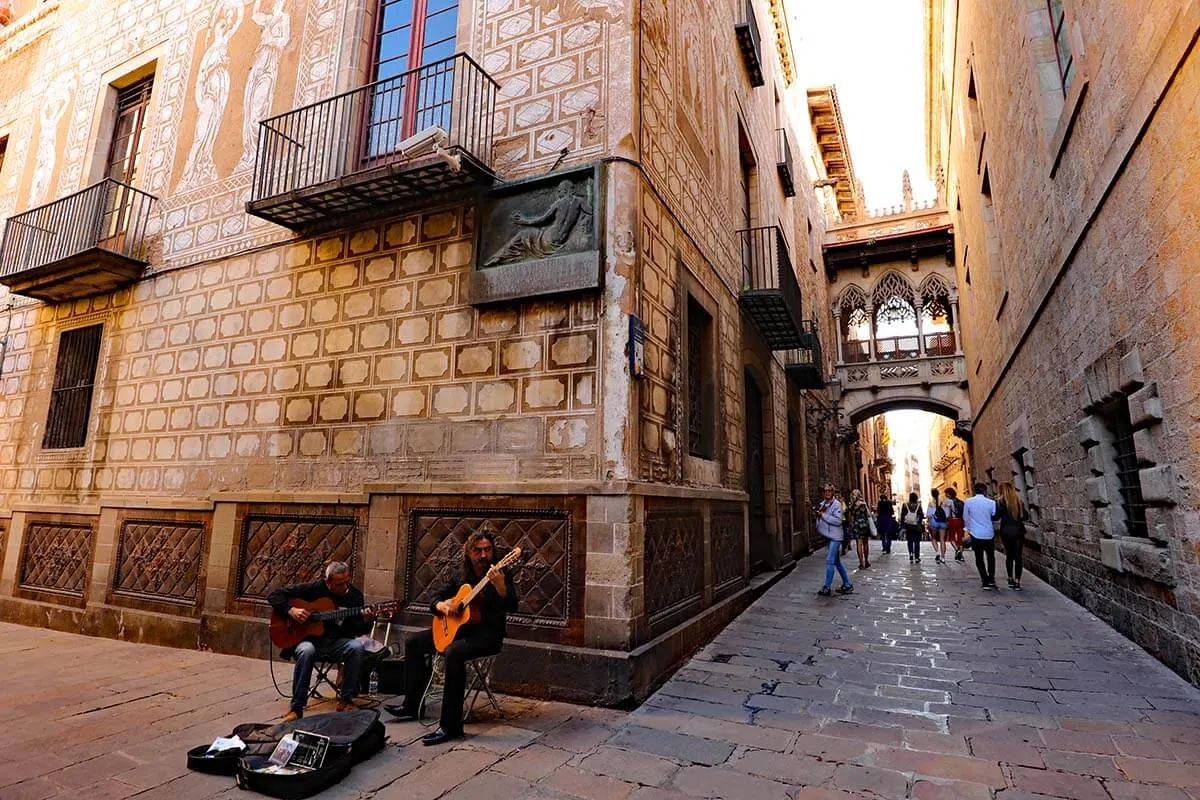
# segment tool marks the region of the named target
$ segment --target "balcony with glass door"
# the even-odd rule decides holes
[[[461,52],[261,122],[258,155],[247,212],[288,228],[307,232],[344,226],[357,221],[424,209],[491,184],[495,178],[492,168],[493,126],[498,83],[470,56]]]
[[[739,296],[739,304],[748,317],[753,320],[771,350],[787,350],[805,347],[806,342],[800,290],[787,245],[781,229],[776,226],[765,226],[738,231],[742,252],[742,287]]]
[[[60,303],[111,292],[139,279],[148,263],[147,228],[155,197],[112,178],[107,178],[78,192],[16,215],[6,221],[0,249],[0,282],[13,293],[51,303]]]

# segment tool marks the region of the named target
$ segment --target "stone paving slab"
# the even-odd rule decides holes
[[[931,554],[919,565],[876,554],[872,568],[852,573],[858,590],[850,596],[816,597],[824,565],[807,558],[686,664],[640,708],[630,712],[503,697],[505,716],[468,723],[468,738],[453,747],[425,748],[416,740],[427,730],[416,723],[390,723],[388,747],[320,797],[324,800],[475,798],[680,800],[684,798],[916,798],[920,800],[1028,800],[1058,798],[1109,800],[1200,800],[1200,691],[1031,575],[1023,592],[983,592],[970,564],[935,565]],[[62,798],[198,800],[250,798],[226,779],[187,772],[184,753],[246,721],[272,721],[286,710],[263,661],[119,642],[0,623],[5,680],[0,685],[0,799]],[[279,682],[287,689],[289,665],[276,665]]]

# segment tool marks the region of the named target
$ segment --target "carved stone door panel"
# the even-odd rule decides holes
[[[85,599],[90,575],[96,526],[77,517],[71,520],[54,518],[37,518],[28,520],[25,527],[18,581],[21,591],[34,597],[46,595],[46,599],[66,598],[81,606]]]

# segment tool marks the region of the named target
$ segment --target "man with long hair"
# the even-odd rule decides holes
[[[510,574],[496,568],[495,538],[490,529],[484,527],[468,536],[464,544],[461,574],[447,583],[435,593],[429,612],[438,617],[454,613],[451,600],[463,584],[474,585],[486,578],[489,583],[474,602],[479,613],[479,623],[464,624],[444,653],[445,679],[439,728],[421,739],[426,746],[440,744],[463,736],[463,709],[466,687],[466,665],[468,661],[499,653],[506,631],[506,614],[517,609],[517,594]],[[432,629],[427,629],[410,637],[405,644],[405,698],[402,705],[387,707],[389,711],[402,720],[416,718],[418,707],[431,676],[430,659],[435,650]]]

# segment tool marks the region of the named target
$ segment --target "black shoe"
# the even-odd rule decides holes
[[[463,738],[462,732],[454,734],[448,733],[440,727],[433,732],[422,737],[421,742],[426,746],[438,745],[453,740]]]
[[[955,560],[960,562],[964,561],[964,557],[961,551],[957,552],[955,556]]]
[[[417,718],[416,712],[408,710],[405,706],[397,704],[384,705],[384,709],[396,719],[393,721],[411,721]]]
[[[839,594],[849,594],[853,593],[854,589],[853,585],[847,584],[842,586],[837,590]]]
[[[921,560],[919,556],[916,556],[915,558],[915,562],[919,564]]]
[[[825,597],[831,596],[832,593],[829,587],[823,587],[816,593],[820,596]]]

